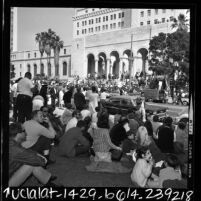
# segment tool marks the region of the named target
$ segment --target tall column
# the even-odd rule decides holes
[[[120,58],[119,67],[119,79],[121,79],[121,75],[123,71],[123,58]]]
[[[106,79],[108,79],[108,75],[110,72],[110,59],[107,59],[107,68],[106,72],[107,76],[106,74]]]
[[[95,73],[97,74],[95,74],[97,78],[98,72],[98,59],[96,59],[95,62]]]

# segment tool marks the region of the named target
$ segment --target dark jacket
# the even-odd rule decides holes
[[[122,125],[118,123],[118,124],[115,125],[110,131],[110,136],[112,143],[116,145],[116,146],[120,146],[121,143],[126,139],[127,139],[127,135],[126,131]]]
[[[73,93],[70,89],[69,91],[65,92],[63,98],[65,105],[68,103],[71,103],[71,100]]]
[[[165,126],[164,127],[163,125],[159,127],[158,136],[157,145],[161,151],[161,152],[166,153],[172,153],[174,150],[174,146],[173,148],[174,142],[174,130],[172,128]]]
[[[78,110],[82,110],[84,107],[84,106],[86,103],[85,97],[83,93],[79,92],[78,92],[74,94],[74,101],[75,105]]]
[[[9,145],[9,178],[23,165],[40,166],[45,166],[45,160],[41,157],[37,155],[37,152],[33,151],[30,149],[26,149],[24,148],[19,144],[15,141],[11,139],[10,138]]]

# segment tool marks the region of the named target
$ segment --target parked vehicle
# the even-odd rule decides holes
[[[121,95],[123,96],[118,95],[117,96],[113,96],[108,99],[104,104],[103,107],[107,109],[110,114],[115,114],[121,111],[123,115],[127,115],[130,110],[135,111],[137,110],[136,105],[136,99],[140,97],[140,95],[131,96]],[[166,111],[168,108],[169,107],[165,107],[149,105],[148,103],[145,103],[145,109],[146,113],[152,115],[156,114],[159,115],[160,120],[161,119],[166,116]]]

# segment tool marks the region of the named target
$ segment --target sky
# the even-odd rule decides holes
[[[74,15],[74,8],[24,8],[20,7],[22,8],[18,8],[18,51],[34,50],[38,50],[38,45],[35,41],[35,37],[36,33],[41,33],[39,32],[47,31],[50,27],[54,32],[55,30],[56,34],[60,36],[61,40],[65,41],[64,42],[64,45],[70,45],[72,40],[73,32],[73,23],[72,18]]]

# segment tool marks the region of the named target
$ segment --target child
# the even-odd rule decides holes
[[[181,173],[179,167],[178,169],[179,165],[179,161],[176,155],[172,154],[168,154],[166,159],[164,163],[165,167],[166,168],[161,169],[159,175],[159,188],[162,188],[163,186],[163,182],[166,180],[179,180],[183,179],[181,177]]]
[[[153,188],[158,186],[158,178],[156,175],[152,174],[152,168],[154,164],[154,159],[153,161],[152,155],[150,151],[147,147],[141,147],[140,149],[136,150],[136,158],[137,160],[135,165],[131,174],[131,178],[132,182],[136,184],[140,187],[145,188],[149,188],[149,187]],[[149,179],[150,175],[153,180]]]

